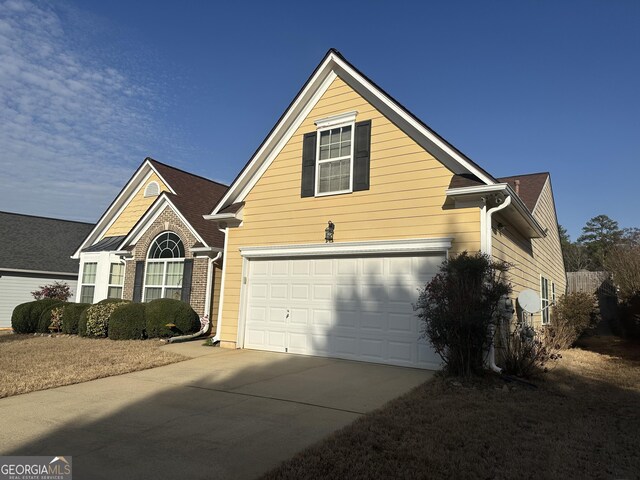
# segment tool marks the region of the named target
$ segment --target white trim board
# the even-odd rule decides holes
[[[296,257],[307,256],[333,257],[335,256],[360,255],[411,254],[438,252],[448,252],[452,245],[453,238],[427,238],[423,239],[397,240],[350,242],[315,244],[283,245],[244,247],[239,248],[242,257],[250,259],[261,258]]]

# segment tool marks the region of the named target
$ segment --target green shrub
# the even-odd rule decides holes
[[[62,314],[62,332],[66,334],[78,334],[78,328],[79,322],[82,312],[86,310],[92,304],[84,303],[70,303],[65,305]]]
[[[189,304],[179,300],[169,299],[157,299],[146,304],[146,316],[147,334],[150,338],[159,337],[167,337],[192,333],[199,331],[200,327],[199,317]],[[175,328],[166,327],[166,324],[175,324]]]
[[[38,323],[36,331],[39,333],[49,333],[51,332],[49,328],[54,320],[59,322],[60,318],[59,315],[61,311],[57,311],[65,306],[66,302],[61,302],[58,304],[49,306],[44,309],[41,314]]]
[[[582,292],[575,292],[561,296],[555,306],[551,309],[550,316],[550,323],[545,327],[543,339],[545,344],[550,347],[556,349],[565,349],[571,347],[580,336],[586,331],[596,327],[600,317],[598,303],[597,299],[594,295]]]
[[[32,301],[17,305],[14,309],[12,315],[11,322],[13,330],[17,333],[23,334],[30,333],[34,333],[37,327],[37,324],[32,324],[30,312],[36,301]]]
[[[120,306],[127,302],[109,302],[90,306],[83,314],[86,319],[83,327],[86,336],[100,337],[104,337],[108,336],[108,330],[109,318],[114,311]]]
[[[503,274],[507,272],[509,265],[503,262],[494,262],[487,256],[479,253],[472,255],[464,252],[459,255],[443,262],[439,273],[421,291],[417,302],[414,308],[423,324],[423,337],[427,338],[442,359],[447,373],[455,375],[468,375],[483,369],[484,355],[489,335],[489,326],[502,298],[511,292],[511,286],[503,279]]]
[[[117,308],[110,316],[108,328],[108,335],[110,339],[115,340],[141,339],[146,337],[146,317],[145,319],[146,304],[140,303],[127,303]]]
[[[62,301],[55,299],[43,299],[19,305],[14,309],[12,316],[12,327],[16,333],[32,333],[40,331],[40,318],[44,311],[64,303]],[[48,332],[48,324],[47,326],[46,332]]]
[[[82,311],[79,318],[78,323],[78,335],[83,337],[87,336],[87,318],[89,307],[90,309],[92,305],[90,305],[90,306],[83,310]]]

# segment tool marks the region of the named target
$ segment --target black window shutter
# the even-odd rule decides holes
[[[133,302],[141,302],[142,296],[143,281],[144,273],[145,261],[136,261],[134,281],[133,298]]]
[[[369,190],[370,186],[370,156],[371,134],[371,120],[370,120],[355,123],[354,156],[353,191]]]
[[[312,132],[304,135],[303,142],[302,169],[301,192],[301,197],[313,197],[315,193],[315,178],[316,156],[316,150],[317,132]]]
[[[192,283],[193,261],[192,259],[185,259],[184,261],[183,278],[182,285],[181,300],[188,303],[190,302],[191,287]]]

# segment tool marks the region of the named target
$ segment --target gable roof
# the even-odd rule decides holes
[[[549,172],[524,174],[506,177],[501,177],[497,178],[498,183],[508,184],[511,188],[522,201],[531,214],[534,210],[543,188],[549,176]],[[483,186],[483,184],[478,178],[472,175],[454,175],[450,182],[449,189]],[[515,184],[518,180],[518,185]]]
[[[70,258],[72,248],[79,243],[93,229],[93,224],[88,223],[28,215],[6,212],[0,212],[0,246],[0,269],[78,274],[78,261]]]
[[[408,135],[456,174],[472,174],[485,185],[497,184],[496,179],[424,123],[346,60],[336,49],[330,49],[253,155],[232,183],[227,193],[211,212],[213,216],[231,204],[244,201],[246,194],[260,177],[315,104],[333,81],[338,76]]]
[[[171,186],[176,194],[166,193],[173,204],[205,242],[209,246],[222,247],[224,243],[224,235],[216,228],[212,228],[211,224],[202,217],[211,211],[228,190],[229,186],[184,171],[149,158],[149,160],[159,173]]]
[[[508,183],[522,200],[532,214],[542,191],[542,190],[549,176],[549,172],[542,172],[540,173],[533,173],[499,178],[498,180],[503,183]],[[519,181],[519,187],[516,187],[516,181]]]
[[[227,190],[228,186],[168,165],[147,156],[98,221],[94,229],[89,233],[76,250],[72,257],[79,258],[80,251],[89,251],[99,243],[116,237],[102,237],[108,228],[143,182],[153,171],[170,190],[161,194],[151,205],[149,210],[162,198],[170,198],[173,205],[190,225],[209,246],[223,246],[223,235],[202,218],[203,214],[210,212]],[[135,225],[132,230],[138,226],[141,219]],[[116,240],[109,240],[110,244]]]

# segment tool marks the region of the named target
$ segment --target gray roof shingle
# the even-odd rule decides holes
[[[59,272],[78,273],[78,261],[70,258],[76,248],[90,232],[94,225],[87,223],[49,218],[6,212],[0,212],[0,269],[14,269],[53,272]]]

